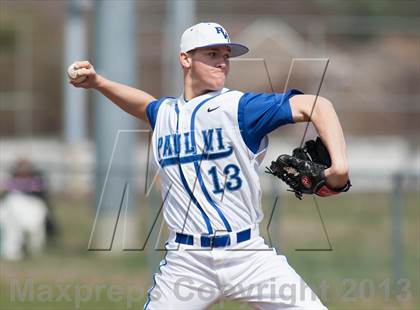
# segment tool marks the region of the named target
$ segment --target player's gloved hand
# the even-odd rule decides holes
[[[100,84],[100,82],[102,78],[99,74],[97,74],[92,64],[91,65],[89,61],[77,61],[73,64],[74,68],[77,73],[77,78],[82,80],[81,82],[77,82],[76,80],[72,79],[69,80],[69,83],[76,87],[83,88],[98,88]],[[82,79],[82,77],[85,77],[85,79]]]
[[[315,194],[324,197],[333,195],[348,191],[351,185],[350,180],[342,188],[330,188],[327,183],[324,172],[327,168],[331,166],[331,160],[328,152],[326,148],[319,137],[315,141],[311,140],[307,141],[304,146],[293,150],[292,156],[285,154],[279,156],[276,161],[272,161],[270,167],[265,171],[278,177],[290,187],[290,191],[294,192],[297,198],[302,199],[303,194]]]

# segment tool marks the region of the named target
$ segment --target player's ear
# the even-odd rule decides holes
[[[192,60],[189,54],[187,53],[182,52],[181,54],[180,52],[179,59],[181,64],[183,68],[190,68],[191,66],[191,62]]]

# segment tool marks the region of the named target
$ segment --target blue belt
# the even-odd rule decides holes
[[[200,236],[200,242],[202,247],[223,247],[231,245],[230,235],[226,234],[227,235],[216,235],[212,236],[208,235],[204,235]],[[194,236],[177,232],[176,235],[175,242],[182,244],[190,245],[194,245]],[[249,240],[251,237],[251,229],[247,229],[236,233],[237,243],[243,242]]]

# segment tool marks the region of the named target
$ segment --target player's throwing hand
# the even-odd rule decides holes
[[[77,61],[70,65],[67,72],[69,79],[69,83],[76,87],[83,88],[97,88],[99,84],[100,80],[100,76],[96,72],[94,68],[89,61]]]

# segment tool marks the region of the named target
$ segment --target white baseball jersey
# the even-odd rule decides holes
[[[247,303],[258,309],[327,309],[319,299],[287,262],[286,258],[267,246],[255,228],[263,217],[260,204],[261,190],[258,175],[258,168],[268,144],[266,135],[279,126],[293,122],[289,101],[290,96],[300,92],[293,90],[285,94],[263,94],[245,93],[224,89],[199,96],[187,102],[182,98],[162,98],[149,104],[147,114],[154,131],[152,140],[155,161],[160,167],[161,184],[164,203],[164,216],[172,233],[165,247],[168,251],[159,266],[159,272],[153,275],[153,286],[149,289],[144,309],[206,309],[222,297]],[[229,247],[230,251],[223,251],[223,247]],[[206,251],[195,251],[207,247]]]
[[[160,169],[162,196],[164,200],[164,217],[171,231],[195,234],[213,234],[217,232],[225,232],[238,231],[259,223],[263,216],[260,203],[261,191],[258,173],[258,169],[268,144],[267,133],[282,125],[293,122],[289,102],[291,96],[301,92],[292,90],[285,94],[266,94],[244,93],[224,88],[220,91],[216,91],[205,94],[186,102],[182,96],[177,99],[168,97],[162,98],[149,104],[147,114],[154,131],[152,141],[154,157]]]

